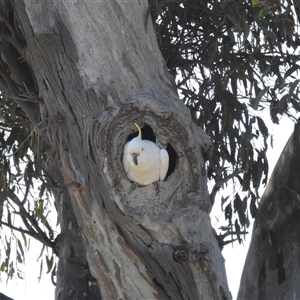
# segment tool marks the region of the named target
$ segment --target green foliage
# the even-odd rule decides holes
[[[264,121],[257,113],[268,108],[272,122],[278,123],[280,115],[285,114],[293,118],[290,110],[299,112],[299,81],[297,77],[299,69],[299,50],[300,40],[298,30],[300,11],[299,1],[246,1],[234,0],[230,1],[200,0],[170,1],[149,1],[149,6],[156,30],[158,42],[170,72],[176,75],[176,85],[181,98],[190,110],[195,123],[202,127],[212,140],[214,147],[213,154],[208,166],[208,177],[215,182],[217,190],[229,180],[235,176],[233,191],[239,190],[233,193],[231,201],[226,207],[224,212],[231,229],[234,217],[232,206],[237,214],[236,218],[240,222],[236,226],[247,227],[249,223],[246,209],[249,205],[252,216],[257,215],[258,188],[267,182],[268,170],[268,163],[266,155],[269,133]],[[212,198],[217,191],[213,189]]]
[[[49,217],[52,206],[47,182],[45,181],[42,170],[39,164],[43,158],[43,149],[38,149],[39,141],[37,134],[21,108],[1,90],[0,97],[0,226],[1,224],[0,232],[2,248],[6,251],[0,253],[0,271],[7,274],[7,279],[11,279],[16,273],[19,278],[23,278],[21,265],[25,263],[25,257],[30,245],[27,236],[35,238],[43,244],[54,249],[54,240],[55,238],[54,227],[50,225]],[[41,264],[46,263],[49,272],[49,268],[55,269],[56,262],[54,251],[50,254],[43,254],[45,247],[43,247],[41,253]]]

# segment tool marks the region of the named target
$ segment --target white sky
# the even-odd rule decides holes
[[[46,272],[43,272],[42,278],[40,282],[38,282],[38,278],[40,273],[40,262],[41,261],[37,262],[37,257],[39,256],[41,247],[40,248],[40,243],[36,242],[32,238],[31,241],[30,251],[32,251],[32,255],[26,255],[26,268],[21,267],[22,271],[24,271],[24,275],[25,279],[22,280],[17,278],[17,275],[14,276],[13,280],[9,280],[6,286],[6,273],[0,273],[0,291],[7,296],[12,298],[15,300],[35,300],[39,299],[46,300],[54,300],[54,287],[51,282],[50,274],[43,274]],[[44,262],[44,270],[46,267]]]

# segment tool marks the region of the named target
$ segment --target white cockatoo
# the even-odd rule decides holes
[[[124,147],[123,158],[123,167],[128,179],[142,186],[148,185],[165,179],[168,170],[169,164],[169,157],[168,152],[164,149],[159,148],[154,142],[147,140],[142,140],[142,136],[140,127],[135,123],[134,124],[137,128],[139,133],[137,137],[126,143]]]

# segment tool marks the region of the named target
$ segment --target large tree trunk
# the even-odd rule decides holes
[[[64,182],[70,194],[73,208],[82,233],[90,268],[99,285],[103,299],[230,299],[222,256],[210,224],[209,212],[210,208],[204,157],[210,150],[211,145],[206,135],[192,121],[188,110],[179,100],[169,79],[158,47],[153,29],[149,21],[146,32],[145,21],[147,1],[48,1],[14,0],[15,11],[26,42],[26,58],[32,69],[42,102],[39,106],[41,123],[56,158],[60,163]],[[131,182],[126,178],[121,162],[123,148],[130,134],[134,132],[133,122],[145,125],[144,130],[152,128],[158,145],[169,150],[171,158],[170,172],[166,180],[160,183],[158,192],[153,185],[138,187],[131,192]]]
[[[240,289],[238,295],[238,299],[300,299],[300,266],[299,262],[300,244],[300,175],[299,171],[300,167],[300,136],[299,125],[295,125],[295,130],[287,143],[273,172],[260,203],[258,216],[254,224],[252,238],[241,280]]]

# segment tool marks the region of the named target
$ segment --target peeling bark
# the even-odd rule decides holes
[[[241,280],[240,288],[237,299],[300,299],[300,293],[299,277],[300,271],[299,259],[300,247],[300,187],[299,182],[300,156],[299,125],[295,125],[295,130],[286,145],[273,172],[262,198],[259,207],[258,216],[254,224],[252,238]]]
[[[222,256],[210,224],[210,202],[207,186],[204,153],[210,152],[211,144],[204,132],[192,122],[189,111],[178,98],[167,73],[150,22],[145,30],[145,14],[148,1],[109,1],[105,2],[85,1],[18,1],[13,2],[26,42],[26,54],[37,82],[40,96],[45,102],[39,105],[41,120],[55,157],[60,163],[64,182],[69,192],[76,218],[80,227],[91,272],[98,282],[103,299],[230,299]],[[158,195],[153,184],[130,191],[131,184],[125,175],[121,162],[123,148],[130,134],[134,133],[133,122],[150,126],[160,147],[172,147],[174,154],[173,169],[164,182],[160,182]]]
[[[55,292],[55,299],[67,300],[68,299],[73,299],[102,300],[96,279],[91,275],[87,260],[85,247],[82,242],[81,232],[76,220],[70,199],[70,198],[66,190],[63,194],[60,190],[55,195],[59,213],[61,232],[57,239],[57,251],[59,255],[59,259],[57,271],[57,282]]]

